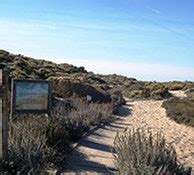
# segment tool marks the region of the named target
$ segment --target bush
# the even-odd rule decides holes
[[[155,174],[189,174],[190,169],[186,170],[177,160],[176,153],[174,149],[171,145],[167,144],[161,132],[154,132],[149,129],[146,130],[142,129],[132,129],[127,131],[123,134],[117,134],[114,143],[114,149],[116,154],[115,157],[115,164],[118,169],[118,173],[123,175],[128,174],[140,175]]]
[[[183,89],[185,85],[186,84],[182,82],[172,81],[174,82],[170,82],[164,83],[165,87],[168,88],[168,89],[173,91],[174,90],[183,90]]]
[[[66,131],[69,133],[71,141],[75,142],[76,141],[87,131],[89,130],[91,126],[93,126],[109,122],[113,119],[112,110],[113,108],[111,104],[106,104],[88,103],[84,100],[79,98],[69,99],[73,102],[73,106],[75,106],[75,109],[68,112],[62,108],[57,108],[54,112],[53,110],[52,116],[54,119],[58,119],[61,120]]]
[[[187,90],[192,89],[194,88],[194,83],[192,82],[185,82],[185,86],[184,86],[183,90]]]
[[[58,168],[64,161],[66,157],[67,153],[70,149],[70,144],[71,144],[68,132],[66,130],[65,125],[63,125],[63,121],[58,119],[48,118],[44,116],[32,115],[26,115],[22,116],[17,116],[16,120],[10,122],[9,126],[10,130],[9,135],[9,158],[7,162],[2,162],[2,167],[4,167],[1,172],[11,171],[18,172],[22,174],[29,174],[27,173],[38,174],[44,173],[49,167],[54,168]]]
[[[111,100],[113,104],[117,105],[118,106],[127,104],[126,103],[126,101],[123,96],[122,92],[118,90],[113,90],[115,91],[111,92],[111,96],[112,100]]]
[[[22,174],[33,173],[37,174],[45,172],[44,171],[47,167],[47,155],[46,150],[49,149],[46,143],[47,141],[46,134],[47,120],[38,118],[39,119],[31,118],[27,118],[29,119],[23,118],[21,120],[21,118],[16,121],[11,121],[9,125],[10,130],[9,135],[9,159],[7,163],[8,164],[13,164],[14,170],[15,171],[20,173]]]
[[[190,89],[189,89],[185,91],[186,94],[188,99],[192,99],[190,100],[194,99],[194,88]]]
[[[148,82],[149,83],[144,83],[146,84],[142,86],[142,89],[136,90],[131,90],[133,91],[127,90],[125,90],[125,94],[128,98],[141,99],[149,99],[160,100],[171,97],[171,95],[168,90],[169,89],[165,87],[162,83],[158,83]]]
[[[70,132],[69,134],[64,123],[64,121],[59,118],[53,118],[56,116],[52,116],[49,120],[49,122],[46,128],[46,139],[47,137],[46,143],[49,149],[45,150],[47,151],[47,159],[48,163],[50,166],[54,166],[54,168],[59,168],[64,162],[66,158],[67,154],[71,149],[71,144],[72,144],[70,136]]]
[[[6,162],[1,160],[0,165],[0,172],[5,173],[12,174],[10,173],[17,174],[17,172],[23,174],[39,174],[44,173],[48,168],[59,168],[63,164],[65,160],[67,155],[71,149],[71,144],[79,139],[83,134],[89,130],[91,126],[95,126],[101,124],[111,121],[113,119],[112,110],[112,104],[102,104],[88,103],[84,100],[79,98],[69,99],[72,101],[74,108],[67,108],[63,106],[59,106],[52,110],[50,117],[32,114],[27,115],[17,115],[14,121],[9,122],[9,158]]]
[[[109,94],[100,88],[90,85],[76,78],[73,79],[61,77],[51,77],[50,80],[53,80],[53,88],[56,95],[63,98],[69,98],[74,96],[75,95],[78,97],[82,98],[86,98],[87,96],[88,95],[92,97],[92,102],[109,103],[111,102],[111,98]]]
[[[194,127],[194,100],[189,98],[180,99],[176,98],[173,98],[169,100],[164,102],[163,105],[163,106],[166,110],[167,114],[167,116],[174,120],[178,123],[183,123],[190,126]]]

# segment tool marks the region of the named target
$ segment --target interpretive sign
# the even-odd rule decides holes
[[[50,81],[34,80],[13,80],[12,83],[12,108],[13,112],[33,112],[48,113],[49,111],[51,99],[51,85]]]

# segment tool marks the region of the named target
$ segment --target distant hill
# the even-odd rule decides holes
[[[118,85],[122,84],[124,79],[128,81],[134,80],[136,79],[130,79],[126,77],[122,76],[118,76],[118,80],[114,75],[107,76],[97,75],[92,72],[86,71],[84,67],[77,67],[67,63],[59,64],[49,61],[36,59],[24,56],[20,54],[15,55],[4,50],[0,50],[0,65],[7,68],[9,72],[10,80],[11,78],[18,79],[44,79],[42,80],[51,79],[54,81],[54,86],[55,94],[63,97],[68,96],[75,93],[81,96],[86,96],[88,92],[94,97],[95,101],[106,102],[110,101],[110,90],[114,89],[113,85],[118,84],[113,82],[111,84],[110,81],[114,81],[118,82],[119,81]],[[69,92],[66,94],[68,86]]]
[[[76,87],[76,93],[78,93],[78,82],[80,82],[80,94],[87,94],[87,92],[82,92],[88,89],[96,89],[103,93],[105,99],[107,99],[107,93],[110,94],[120,91],[126,96],[130,98],[148,98],[152,97],[161,98],[165,98],[169,96],[168,89],[173,90],[190,89],[194,87],[194,82],[175,82],[161,83],[151,82],[139,81],[134,78],[130,78],[125,76],[113,74],[109,75],[94,74],[93,72],[89,72],[83,67],[77,67],[73,65],[65,63],[61,64],[57,64],[53,62],[49,61],[36,59],[24,56],[20,54],[15,55],[4,50],[0,50],[0,66],[4,66],[8,69],[10,78],[40,79],[52,79],[53,81],[58,83],[58,87],[63,84],[68,84],[69,87]],[[75,92],[71,89],[72,90],[71,95]],[[92,88],[87,87],[92,85]],[[71,81],[72,85],[69,84]]]
[[[87,73],[87,72],[84,67],[78,67],[68,64],[57,64],[50,61],[42,60],[40,60],[24,56],[19,54],[15,55],[3,50],[0,50],[0,64],[5,66],[6,67],[7,67],[10,72],[10,76],[13,78],[19,78],[46,79],[50,77],[51,76],[61,76],[69,74],[82,73]]]
[[[65,77],[71,79],[79,79],[87,83],[94,85],[107,85],[119,87],[119,86],[123,86],[125,84],[123,83],[128,84],[131,82],[138,81],[134,78],[130,78],[123,76],[114,74],[112,75],[103,75],[95,74],[91,72],[87,72],[84,67],[77,67],[70,64],[65,63],[61,64],[57,64],[53,62],[44,60],[40,60],[24,56],[20,54],[16,55],[12,54],[7,51],[3,50],[0,50],[0,64],[4,66],[9,70],[11,79],[12,78],[16,78],[35,79],[47,79],[53,77]]]
[[[78,78],[93,84],[113,84],[111,85],[119,84],[123,84],[123,80],[125,81],[124,82],[129,81],[136,81],[136,79],[114,74],[112,75],[98,75],[91,72],[87,72],[84,67],[77,67],[70,64],[65,63],[61,64],[57,64],[53,62],[49,61],[36,59],[24,56],[20,54],[15,55],[4,50],[0,50],[0,65],[6,66],[10,73],[10,77],[13,78],[18,78],[43,79],[47,79],[50,77],[61,77]]]

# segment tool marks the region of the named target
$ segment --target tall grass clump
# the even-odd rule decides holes
[[[107,104],[89,103],[84,100],[80,98],[75,98],[70,100],[73,102],[74,109],[67,112],[63,107],[59,107],[54,110],[51,115],[54,120],[60,120],[63,125],[63,126],[68,133],[69,133],[70,139],[73,142],[77,141],[80,137],[92,127],[109,122],[114,119],[113,118],[112,112],[113,108],[111,104]]]
[[[18,115],[17,118],[9,123],[9,156],[7,162],[1,162],[0,167],[0,172],[7,173],[9,174],[14,172],[14,174],[18,173],[23,174],[44,174],[48,169],[54,169],[59,168],[64,161],[66,157],[67,153],[71,147],[71,143],[68,132],[67,132],[62,120],[50,118],[34,114],[30,114],[28,115]]]
[[[134,128],[130,130],[126,130],[124,134],[117,134],[114,142],[115,158],[115,164],[118,169],[118,174],[122,174],[124,175],[128,174],[135,175],[150,175],[161,174],[159,175],[166,174],[189,174],[190,170],[186,170],[177,160],[177,156],[175,151],[173,147],[166,142],[164,137],[161,132],[154,132],[150,129],[145,130],[143,129],[134,129]]]
[[[47,167],[48,162],[47,161],[47,152],[49,148],[47,144],[47,139],[46,135],[47,125],[48,121],[46,119],[42,119],[38,118],[39,119],[32,118],[24,119],[26,118],[21,118],[16,121],[11,121],[9,124],[9,158],[8,160],[9,164],[12,164],[13,169],[9,170],[8,174],[12,171],[23,174],[39,174],[44,172],[44,171]]]

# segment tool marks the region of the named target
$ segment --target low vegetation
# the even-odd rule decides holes
[[[114,143],[114,150],[116,154],[115,157],[115,164],[118,169],[118,174],[124,175],[126,174],[141,175],[170,174],[190,174],[190,169],[186,169],[178,162],[176,153],[173,147],[166,142],[161,132],[155,131],[148,129],[147,130],[141,129],[132,129],[127,131],[123,134],[117,134]]]
[[[166,82],[162,84],[166,85],[164,86],[170,90],[188,90],[189,89],[194,88],[194,83],[189,81],[182,82],[178,81],[173,81],[171,82]]]
[[[124,92],[124,95],[129,98],[136,99],[151,99],[160,100],[162,99],[171,97],[171,95],[166,87],[161,83],[148,82],[141,85],[137,85],[136,83],[135,87],[133,84],[133,89],[129,88],[129,90],[126,89]]]
[[[60,168],[60,166],[65,160],[66,156],[71,149],[71,145],[75,142],[86,132],[92,127],[108,122],[114,119],[112,113],[113,108],[111,104],[102,104],[88,103],[81,99],[76,98],[72,101],[74,108],[70,110],[67,110],[61,106],[53,110],[50,117],[28,114],[30,115],[20,115],[14,120],[10,122],[9,126],[10,130],[9,137],[9,159],[5,162],[1,162],[0,168],[0,172],[9,174],[18,172],[22,174],[29,174],[27,173],[38,174],[45,173],[46,170],[50,168]]]
[[[185,94],[186,94],[188,99],[193,100],[194,98],[194,88],[191,88],[187,90],[186,89]]]
[[[15,55],[3,50],[0,50],[0,55],[1,65],[3,65],[7,68],[10,73],[10,78],[40,79],[49,79],[53,80],[57,83],[62,84],[62,82],[66,84],[71,90],[67,92],[66,90],[67,88],[63,91],[63,96],[69,95],[75,92],[81,96],[85,95],[87,89],[93,96],[93,99],[97,101],[99,100],[103,102],[110,101],[110,92],[118,90],[122,92],[126,97],[136,99],[162,99],[170,96],[169,95],[168,90],[190,89],[190,88],[194,87],[194,83],[190,82],[173,82],[165,83],[149,82],[139,81],[134,78],[130,78],[125,76],[113,74],[109,75],[105,75],[95,74],[92,72],[87,72],[84,67],[78,67],[68,64],[57,64],[50,61],[40,60],[35,59],[31,58],[21,55]],[[83,91],[78,90],[78,87],[82,87]],[[57,91],[59,87],[58,85]]]
[[[189,126],[194,127],[194,88],[192,88],[192,84],[189,84],[191,85],[186,87],[189,89],[185,90],[185,92],[187,96],[184,98],[171,98],[168,100],[163,102],[163,106],[166,110],[167,114],[167,116],[174,120],[178,123],[183,124],[185,124]],[[189,85],[188,83],[187,85]]]
[[[175,98],[168,100],[163,103],[163,107],[165,107],[167,112],[167,116],[174,120],[178,123],[181,123],[194,127],[194,100],[189,98],[180,99],[176,98]]]
[[[72,79],[64,77],[51,77],[50,80],[52,80],[53,84],[53,92],[55,96],[64,98],[68,98],[76,95],[77,96],[81,98],[89,96],[91,96],[91,100],[92,102],[105,103],[109,103],[111,102],[111,98],[110,94],[100,88],[96,87],[84,82],[79,79],[73,78],[75,79]]]
[[[17,172],[21,173],[22,174],[33,173],[40,174],[47,168],[48,160],[47,158],[48,154],[47,150],[52,149],[48,147],[47,142],[47,137],[46,132],[48,128],[48,122],[46,119],[40,118],[33,118],[39,116],[24,116],[16,121],[14,121],[10,122],[9,129],[10,127],[9,140],[9,161],[8,159],[9,164],[12,164],[12,167],[9,167],[9,169],[5,169],[3,173],[12,173],[10,172],[17,174]],[[25,117],[30,117],[28,118]]]
[[[15,55],[3,50],[0,50],[0,64],[5,66],[8,70],[10,73],[10,77],[13,78],[22,78],[29,79],[27,78],[34,79],[46,79],[50,77],[51,76],[59,76],[69,74],[83,73],[87,73],[87,71],[82,67],[78,67],[68,64],[57,64],[49,61],[33,59],[19,54],[20,55]]]

